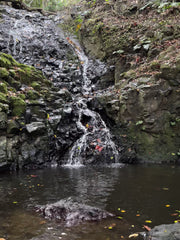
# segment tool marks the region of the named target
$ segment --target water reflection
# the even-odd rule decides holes
[[[136,166],[126,166],[121,168],[95,167],[91,168],[87,167],[77,168],[79,169],[67,168],[47,169],[25,173],[0,175],[0,237],[13,240],[46,239],[58,239],[60,236],[62,239],[99,240],[103,240],[108,237],[112,240],[119,239],[120,234],[128,235],[136,230],[142,231],[142,227],[146,220],[152,220],[150,227],[164,223],[173,223],[177,216],[171,216],[176,210],[180,210],[179,179],[180,168],[175,168],[158,166],[154,167]],[[123,217],[123,222],[116,219],[110,220],[105,220],[99,223],[86,223],[75,228],[65,229],[53,222],[46,222],[33,212],[34,205],[41,205],[55,202],[68,197],[71,197],[78,202],[102,208]],[[107,231],[104,227],[110,225],[112,220],[116,225],[112,232]],[[136,227],[134,229],[130,228],[132,224]],[[64,231],[67,235],[61,236]],[[169,209],[165,206],[169,204]],[[126,212],[121,212],[122,208]]]

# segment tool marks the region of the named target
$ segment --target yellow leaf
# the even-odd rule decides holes
[[[90,127],[89,126],[89,124],[86,124],[86,128]]]
[[[129,238],[135,238],[139,236],[139,234],[138,233],[134,233],[134,234],[129,235]]]
[[[113,228],[111,226],[107,228],[111,230]]]
[[[119,211],[122,209],[118,208],[118,212]]]
[[[15,201],[14,200],[13,204],[17,204],[19,202]]]
[[[78,24],[76,27],[76,32],[79,31],[80,27],[81,29],[81,24]]]
[[[147,220],[144,222],[148,223],[152,223],[152,221],[151,220]]]
[[[180,222],[180,220],[175,220],[174,223],[176,223]]]
[[[119,219],[123,219],[124,218],[120,216],[116,217]]]
[[[127,212],[125,210],[121,210],[122,214],[123,213]]]
[[[164,206],[167,207],[167,208],[171,206],[168,204]]]

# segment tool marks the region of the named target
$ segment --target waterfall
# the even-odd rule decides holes
[[[115,144],[112,139],[112,136],[110,132],[105,123],[101,117],[99,113],[96,112],[89,109],[87,105],[87,98],[82,96],[77,98],[75,96],[74,99],[75,103],[78,110],[79,117],[77,123],[77,128],[83,132],[83,134],[73,145],[71,151],[70,149],[69,157],[67,161],[66,166],[81,166],[85,164],[90,164],[91,162],[99,164],[99,158],[103,158],[104,163],[118,163],[118,151]],[[82,73],[83,77],[82,92],[83,95],[88,95],[92,94],[92,83],[88,76],[89,60],[82,49],[74,39],[69,41],[73,47],[81,62],[82,66]]]

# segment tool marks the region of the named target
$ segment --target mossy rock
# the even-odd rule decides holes
[[[39,98],[40,96],[40,94],[38,92],[33,90],[29,90],[27,93],[27,98],[31,100],[35,100]]]
[[[0,67],[0,79],[4,79],[8,78],[9,74],[9,73],[6,68],[2,67]]]
[[[35,88],[34,89],[34,90],[39,91],[40,91],[41,87],[39,83],[37,82],[32,82],[31,87]]]
[[[19,131],[19,126],[15,120],[10,120],[8,121],[7,132],[9,134],[17,134]]]
[[[0,83],[0,92],[3,93],[7,94],[7,85],[4,83]]]
[[[13,66],[17,66],[19,65],[18,62],[16,62],[12,56],[8,54],[2,53],[0,53],[0,67],[3,67],[8,69],[12,67]]]
[[[14,97],[13,95],[10,99],[10,104],[12,111],[12,115],[15,116],[20,116],[25,113],[26,105],[25,101],[19,97]]]
[[[6,94],[5,94],[1,92],[0,93],[0,102],[3,103],[8,103],[7,97]]]

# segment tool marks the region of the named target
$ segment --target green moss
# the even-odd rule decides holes
[[[9,72],[5,69],[7,68],[4,68],[0,67],[0,79],[5,79],[9,76]]]
[[[25,94],[19,94],[19,97],[24,100],[26,99],[26,98]]]
[[[8,103],[7,97],[6,94],[5,94],[1,92],[0,93],[0,102],[3,103]]]
[[[13,66],[17,66],[19,65],[18,62],[16,62],[12,56],[4,53],[0,53],[0,67],[4,67],[9,69],[10,68]]]
[[[7,94],[7,85],[4,83],[0,83],[0,92],[3,93]]]
[[[34,90],[39,91],[41,88],[40,84],[36,82],[32,82],[31,87],[35,88],[34,89]]]
[[[27,93],[27,95],[28,99],[33,100],[35,100],[39,98],[40,96],[40,95],[37,91],[31,90],[30,89]]]
[[[24,100],[19,97],[15,97],[13,95],[10,99],[10,104],[12,111],[12,115],[15,116],[20,116],[24,113],[26,108],[26,104]]]

